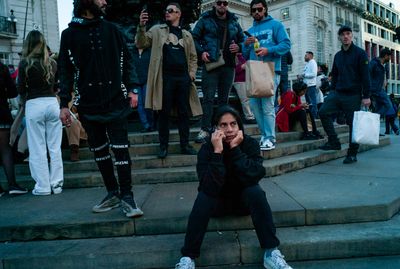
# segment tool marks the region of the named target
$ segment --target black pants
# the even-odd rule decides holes
[[[267,249],[276,247],[280,244],[279,240],[276,236],[276,230],[273,222],[271,209],[266,198],[265,193],[259,185],[255,185],[244,189],[234,201],[223,200],[209,196],[203,192],[199,192],[192,209],[189,219],[186,233],[184,246],[181,250],[183,256],[187,256],[193,259],[199,257],[201,245],[205,235],[209,221],[212,216],[223,216],[228,214],[245,215],[250,214],[254,225],[259,242],[261,247]]]
[[[393,115],[391,116],[386,116],[385,119],[385,132],[386,134],[390,134],[390,129],[391,129],[396,133],[399,129],[395,122],[396,116],[397,115]]]
[[[104,183],[108,192],[120,192],[121,196],[128,195],[132,195],[131,188],[131,161],[129,153],[129,145],[127,127],[128,122],[126,118],[112,121],[104,123],[95,121],[86,120],[83,115],[81,118],[81,122],[88,135],[88,141],[91,151],[94,152],[95,160],[102,175]],[[111,147],[115,156],[117,172],[119,181],[119,186],[114,173],[114,169],[111,156],[109,152],[109,146]]]
[[[333,91],[332,91],[325,100],[319,112],[320,118],[324,129],[328,136],[328,141],[332,143],[339,143],[337,135],[335,131],[332,118],[336,114],[343,111],[345,115],[347,125],[349,125],[349,141],[350,145],[348,151],[348,155],[355,156],[358,151],[359,145],[351,142],[352,134],[352,127],[354,112],[360,110],[361,100],[361,96],[358,94],[345,94]]]
[[[316,125],[314,118],[312,114],[309,110],[300,109],[290,114],[289,122],[292,123],[296,123],[294,122],[299,121],[303,130],[304,133],[308,133],[307,116],[308,113],[309,115],[311,120],[312,128],[312,132],[315,133],[316,133],[317,130]]]
[[[160,146],[166,148],[168,147],[169,139],[169,125],[171,109],[175,106],[177,108],[178,118],[178,127],[181,147],[188,145],[189,139],[189,96],[191,81],[189,75],[176,76],[164,75],[163,78],[163,92],[162,109],[159,115],[159,136]]]

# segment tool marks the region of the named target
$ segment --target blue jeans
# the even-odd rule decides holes
[[[138,112],[140,120],[142,124],[145,129],[152,128],[154,128],[154,126],[153,111],[149,109],[145,109],[145,101],[147,85],[146,83],[138,88]]]
[[[309,109],[315,120],[317,118],[318,114],[317,101],[318,92],[316,88],[316,86],[309,86],[311,87],[307,87],[307,90],[305,95],[307,103],[310,105]]]
[[[255,116],[257,123],[261,133],[261,137],[262,141],[268,139],[275,142],[276,141],[275,132],[275,112],[274,105],[275,95],[270,97],[260,98],[250,98],[250,106],[252,111]],[[274,80],[275,86],[275,94],[277,94],[277,88],[279,84],[280,80],[280,75],[275,74]]]
[[[385,116],[387,112],[388,112],[392,105],[390,100],[387,94],[383,89],[382,91],[376,92],[371,93],[371,98],[374,108],[374,112],[379,114]]]

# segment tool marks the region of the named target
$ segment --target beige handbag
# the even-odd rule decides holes
[[[259,97],[272,97],[275,93],[274,77],[275,75],[274,66],[274,62],[267,62],[255,60],[248,60],[246,63],[246,92],[248,97],[256,98]]]
[[[220,53],[220,55],[218,59],[216,60],[218,61],[207,63],[206,62],[205,67],[207,71],[210,71],[224,65],[225,63],[223,56],[223,51],[221,48]]]
[[[225,49],[220,49],[219,56],[217,60],[215,62],[205,63],[205,67],[208,72],[221,66],[225,65],[225,62],[223,56],[223,50]],[[227,29],[228,25],[227,24],[224,31],[223,42],[223,46],[225,46],[227,34]]]

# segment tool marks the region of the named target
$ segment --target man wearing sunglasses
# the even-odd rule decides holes
[[[246,59],[264,61],[274,62],[275,66],[275,75],[274,79],[275,87],[275,93],[280,82],[281,62],[281,57],[289,51],[291,47],[291,43],[282,23],[274,19],[268,15],[268,8],[265,0],[253,0],[250,4],[251,14],[254,19],[253,26],[247,31],[252,35],[245,40],[243,48],[243,54]],[[250,106],[254,114],[261,133],[260,150],[271,150],[275,148],[276,139],[275,132],[275,123],[274,96],[270,97],[256,98],[250,98]],[[254,46],[256,41],[260,42],[258,47]]]
[[[211,121],[213,114],[214,96],[218,87],[218,107],[228,103],[229,93],[233,84],[235,65],[235,59],[236,53],[240,52],[241,44],[244,39],[242,29],[238,22],[238,18],[232,13],[228,11],[229,2],[225,0],[219,0],[214,3],[212,10],[203,13],[192,32],[195,43],[198,56],[204,64],[217,62],[221,55],[223,56],[224,64],[212,70],[208,71],[203,66],[202,77],[202,86],[203,98],[202,102],[203,114],[200,132],[195,140],[198,143],[203,143],[210,134],[212,130]]]
[[[166,158],[168,153],[169,133],[169,123],[170,113],[174,104],[176,104],[178,115],[178,126],[180,138],[181,154],[196,155],[197,153],[189,143],[189,108],[194,116],[201,115],[201,109],[196,89],[193,83],[197,68],[197,56],[193,39],[191,34],[180,27],[181,9],[179,3],[169,3],[165,11],[165,24],[156,25],[146,32],[146,24],[148,20],[148,14],[146,10],[143,10],[140,15],[140,22],[137,30],[136,39],[136,46],[143,49],[151,47],[151,54],[148,79],[147,84],[146,101],[145,107],[154,110],[161,111],[159,115],[159,131],[160,151],[158,157],[162,159]]]

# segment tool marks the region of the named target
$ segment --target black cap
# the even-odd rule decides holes
[[[340,27],[338,31],[338,35],[340,35],[344,32],[347,31],[352,32],[352,30],[350,26],[344,25]]]

